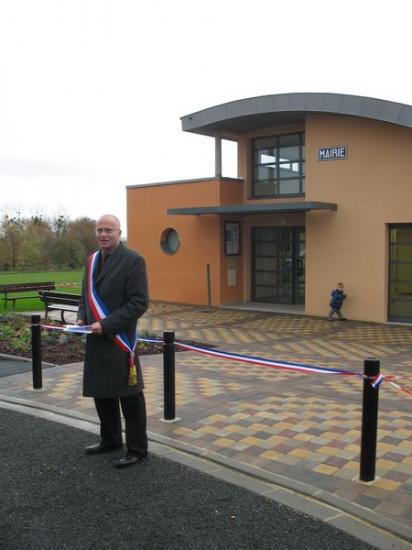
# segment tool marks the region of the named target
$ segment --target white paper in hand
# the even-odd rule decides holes
[[[89,325],[64,325],[64,332],[67,332],[81,334],[88,334],[92,333],[91,326]]]

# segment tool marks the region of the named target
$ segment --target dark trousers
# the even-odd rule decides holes
[[[138,456],[146,456],[148,446],[146,426],[146,409],[143,391],[138,394],[126,397],[114,398],[96,398],[94,399],[101,426],[100,432],[102,443],[108,446],[122,446],[122,431],[120,409],[120,405],[122,410],[125,421],[126,443],[127,451],[131,454]]]

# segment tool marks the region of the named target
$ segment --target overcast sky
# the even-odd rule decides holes
[[[204,3],[192,0],[0,0],[0,215],[18,210],[24,213],[65,214],[72,218],[85,215],[95,219],[100,213],[113,212],[126,222],[126,185],[214,176],[214,144],[212,139],[182,132],[179,117],[221,103],[261,95],[291,92],[331,92],[361,95],[412,104],[410,23],[412,10],[405,1],[349,0],[345,2],[250,0],[210,0]],[[224,175],[234,176],[233,148],[224,149]]]

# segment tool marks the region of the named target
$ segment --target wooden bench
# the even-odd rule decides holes
[[[61,319],[63,323],[66,323],[64,316],[64,312],[73,312],[77,313],[79,306],[81,296],[79,294],[59,292],[39,291],[40,298],[43,302],[45,307],[45,318],[47,318],[49,311],[56,310],[61,311]]]
[[[34,295],[32,293],[36,291],[47,290],[55,290],[55,282],[38,282],[36,283],[4,284],[0,285],[0,293],[4,293],[4,302],[6,310],[9,301],[11,301],[15,310],[16,300],[34,298],[38,298],[38,294]],[[29,293],[29,295],[17,296],[13,295],[17,293]],[[10,297],[9,294],[14,294]]]

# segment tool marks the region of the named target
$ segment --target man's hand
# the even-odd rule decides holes
[[[92,333],[102,335],[103,333],[102,327],[100,323],[101,322],[95,322],[90,326]]]
[[[104,334],[103,333],[102,327],[100,323],[100,322],[95,322],[90,326],[92,333],[100,335]],[[75,325],[82,326],[84,325],[84,322],[81,320],[77,320]]]

